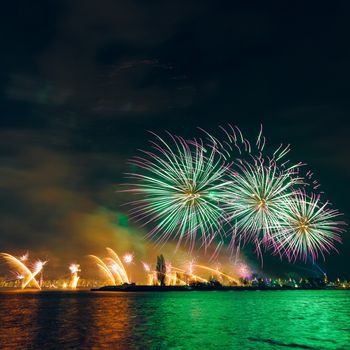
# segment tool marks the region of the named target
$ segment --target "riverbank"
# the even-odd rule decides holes
[[[270,291],[293,290],[346,290],[345,288],[337,287],[314,287],[306,288],[283,286],[281,287],[277,286],[273,287],[265,286],[257,287],[259,286],[211,286],[207,285],[195,286],[159,286],[137,285],[123,285],[119,286],[105,286],[98,288],[94,288],[90,291],[98,291],[121,292],[179,292],[202,291]]]

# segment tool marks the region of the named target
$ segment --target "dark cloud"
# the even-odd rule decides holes
[[[117,215],[124,215],[125,208],[119,205],[126,200],[115,192],[127,167],[126,161],[138,149],[146,147],[149,130],[160,132],[166,130],[189,137],[201,135],[196,130],[197,125],[209,130],[217,130],[217,124],[238,124],[249,137],[255,137],[262,122],[269,144],[292,143],[292,160],[305,162],[314,172],[331,202],[343,212],[347,221],[350,208],[348,199],[350,132],[348,92],[350,51],[347,43],[350,30],[347,3],[339,2],[315,7],[311,4],[290,2],[253,7],[247,4],[186,1],[175,2],[163,1],[68,1],[60,1],[27,3],[21,6],[16,1],[3,6],[1,51],[0,96],[0,195],[0,249],[7,250],[18,248],[51,251],[62,258],[85,253],[95,246],[100,250],[109,242],[124,242],[127,250],[130,239],[142,250],[142,232],[135,228],[120,228]],[[326,266],[333,274],[346,272],[350,242],[346,234],[339,256],[331,255]],[[293,269],[279,263],[276,259],[267,259],[264,266],[272,271]],[[59,245],[61,241],[68,242],[64,248]]]

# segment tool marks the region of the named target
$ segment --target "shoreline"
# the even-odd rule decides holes
[[[287,286],[279,287],[272,287],[264,286],[266,287],[250,286],[160,286],[138,285],[130,285],[108,286],[109,285],[96,288],[81,288],[73,289],[51,288],[41,288],[43,289],[27,288],[24,289],[9,287],[0,288],[0,293],[56,293],[54,292],[63,293],[71,293],[102,292],[113,292],[128,293],[151,292],[155,293],[172,292],[209,292],[213,291],[218,292],[229,292],[262,291],[311,291],[313,290],[318,291],[322,290],[327,291],[348,291],[350,288],[338,287],[312,287],[307,288],[303,287],[291,287]]]
[[[348,290],[350,289],[339,287],[331,287],[333,288],[325,287],[302,288],[300,287],[296,288],[284,286],[285,287],[270,287],[266,286],[262,287],[244,286],[159,286],[137,285],[124,285],[120,286],[105,286],[98,288],[92,288],[91,291],[96,292],[102,291],[103,292],[107,291],[108,292],[180,292],[203,291],[238,291],[236,292],[245,291],[272,291],[305,290]]]

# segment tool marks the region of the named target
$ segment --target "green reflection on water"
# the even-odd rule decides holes
[[[284,349],[288,347],[307,349],[350,349],[350,291],[269,291],[267,292],[182,292],[148,293],[24,293],[0,293],[0,342],[1,348],[96,349]]]
[[[175,348],[200,349],[214,347],[236,349],[269,349],[289,347],[319,349],[329,349],[350,348],[350,293],[346,291],[283,291],[281,292],[234,292],[230,293],[218,292],[199,293],[182,296],[175,293],[171,295],[158,295],[153,297],[158,300],[154,313],[146,317],[147,325],[152,331],[146,335],[145,340],[153,348]]]

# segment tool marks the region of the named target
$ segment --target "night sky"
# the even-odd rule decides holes
[[[127,161],[138,149],[147,147],[149,129],[161,134],[165,130],[187,137],[198,136],[197,126],[215,132],[218,125],[237,124],[248,138],[257,136],[262,122],[269,145],[274,148],[281,143],[292,144],[291,160],[305,162],[314,173],[327,197],[344,215],[344,220],[349,222],[350,138],[350,109],[349,98],[350,66],[350,27],[348,2],[309,3],[288,1],[271,5],[236,4],[232,1],[71,1],[38,1],[30,2],[13,1],[2,4],[0,73],[0,250],[14,253],[28,250],[49,256],[53,265],[58,265],[80,255],[100,252],[108,245],[132,250],[137,254],[142,254],[144,232],[131,222],[125,225],[125,196],[117,192],[128,168]],[[346,232],[338,251],[319,263],[331,276],[350,277],[350,238]],[[299,264],[289,266],[278,259],[264,256],[264,268],[269,272],[285,272],[308,273],[304,268],[314,269],[311,265]],[[260,265],[248,247],[246,254],[253,264]]]

